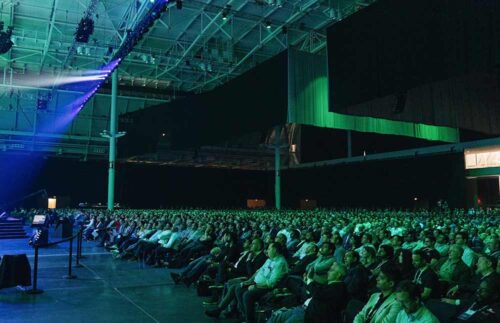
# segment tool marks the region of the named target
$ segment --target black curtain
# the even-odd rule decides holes
[[[182,149],[222,143],[226,140],[255,131],[268,129],[276,125],[286,123],[288,101],[287,92],[287,52],[283,52],[212,91],[124,115],[120,119],[120,130],[126,130],[128,134],[120,141],[119,152],[121,157],[136,155],[156,151],[157,143],[165,132],[170,140],[169,144],[172,149]]]
[[[482,104],[485,110],[498,103],[498,95],[488,104],[484,103],[486,98],[473,98],[480,95],[474,90],[470,93],[460,84],[435,84],[434,88],[439,94],[425,93],[418,98],[407,91],[421,85],[454,78],[456,83],[468,83],[469,79],[459,79],[460,76],[494,72],[500,64],[500,6],[494,1],[462,0],[380,0],[328,29],[328,43],[330,95],[331,100],[330,109],[335,112],[374,116],[400,120],[408,120],[450,126],[461,126],[477,130],[480,125],[471,121],[469,111]],[[454,110],[458,101],[463,112],[457,116],[448,110]],[[401,113],[416,107],[407,105],[419,103],[412,115]],[[487,87],[498,87],[498,80],[494,80]],[[498,121],[496,127],[485,130],[497,131],[500,126]],[[443,101],[439,96],[447,96],[449,103]],[[376,109],[384,109],[383,115],[379,112],[375,113]],[[432,102],[436,99],[442,102]]]

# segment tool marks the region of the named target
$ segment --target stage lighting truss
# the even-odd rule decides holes
[[[121,62],[133,49],[142,38],[160,17],[162,13],[166,11],[169,0],[158,0],[149,2],[151,6],[148,11],[132,30],[129,30],[122,44],[116,49],[111,57],[109,57],[107,63],[101,66],[100,68],[104,73],[104,78],[98,81],[90,88],[86,88],[86,94],[77,103],[74,107],[76,109],[81,109],[93,96],[102,85],[107,77],[118,67]],[[148,62],[150,64],[155,64],[155,58],[150,55]],[[88,27],[85,31],[91,31]],[[93,20],[92,22],[92,32],[93,30]],[[113,53],[113,48],[109,52]],[[91,26],[88,23],[87,21],[87,26]],[[90,15],[86,15],[86,17],[90,17]]]

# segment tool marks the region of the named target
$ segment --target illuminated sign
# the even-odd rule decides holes
[[[475,169],[495,167],[500,167],[500,146],[492,147],[472,149],[467,149],[464,151],[465,163],[465,169]]]

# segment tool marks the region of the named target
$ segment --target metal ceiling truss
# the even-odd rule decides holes
[[[283,32],[283,28],[290,25],[294,23],[308,13],[308,10],[312,7],[317,4],[319,0],[310,0],[303,5],[295,8],[295,12],[283,23],[276,28],[271,29],[273,30],[268,30],[268,34],[263,38],[260,38],[258,43],[244,56],[235,63],[232,67],[229,73],[225,74],[221,74],[209,79],[198,85],[190,89],[190,91],[202,90],[208,86],[208,85],[220,80],[227,79],[229,75],[237,69],[249,58],[256,52],[261,49],[270,41],[276,39],[277,35]],[[262,28],[261,23],[259,23],[259,27]],[[212,86],[212,88],[218,84],[217,83]],[[263,33],[259,33],[260,37]]]
[[[175,1],[171,0],[167,10],[123,61],[119,69],[119,83],[127,94],[119,96],[120,113],[129,112],[168,101],[180,92],[192,91],[201,92],[209,90],[233,78],[290,46],[311,52],[320,52],[327,46],[324,27],[362,8],[375,0],[283,0],[283,8],[271,1],[258,3],[254,0],[200,0],[184,1],[183,10],[177,10]],[[56,78],[68,71],[82,71],[94,69],[108,61],[124,42],[129,31],[134,29],[146,13],[150,0],[0,0],[1,20],[14,27],[12,51],[0,57],[0,105],[0,151],[41,152],[80,158],[105,158],[107,151],[107,141],[98,135],[108,124],[109,95],[103,87],[73,122],[66,133],[45,133],[40,130],[42,125],[64,112],[57,108],[57,101],[80,92],[54,89],[53,102],[46,111],[37,111],[37,98],[48,93],[52,89],[20,82],[25,77]],[[80,20],[88,15],[95,19],[94,33],[87,44],[74,42],[74,33]],[[265,28],[270,21],[272,29]]]

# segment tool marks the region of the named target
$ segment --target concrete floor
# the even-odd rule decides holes
[[[37,295],[28,295],[14,288],[0,290],[0,322],[83,322],[87,323],[112,322],[222,322],[206,317],[203,313],[204,309],[202,303],[204,299],[197,297],[194,287],[188,288],[183,285],[174,285],[170,278],[169,269],[143,268],[136,262],[115,260],[102,248],[95,247],[95,242],[84,242],[83,251],[85,258],[81,260],[82,267],[72,270],[78,278],[70,280],[61,278],[67,273],[68,263],[68,244],[60,245],[40,250],[38,280],[38,288],[43,289],[45,293]],[[27,244],[27,240],[0,240],[0,255],[26,253],[33,269],[33,250]]]

